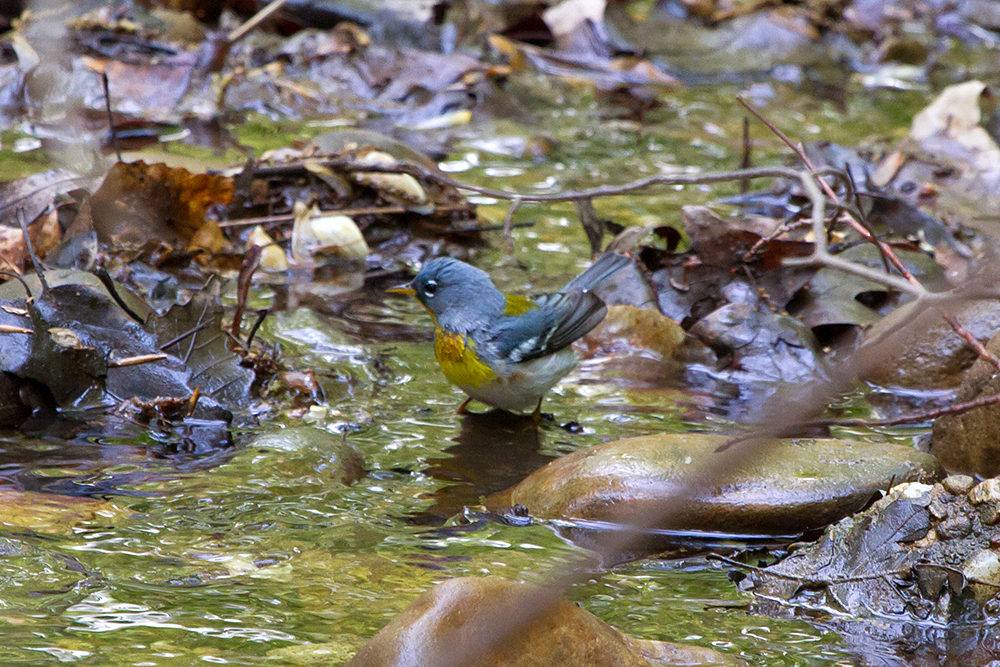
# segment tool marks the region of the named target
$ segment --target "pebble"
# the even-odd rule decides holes
[[[968,494],[969,503],[976,505],[992,500],[1000,500],[1000,478],[992,478],[983,481],[971,489]]]
[[[958,474],[949,476],[942,481],[942,484],[947,491],[954,495],[965,495],[972,489],[975,484],[974,480],[971,476]]]

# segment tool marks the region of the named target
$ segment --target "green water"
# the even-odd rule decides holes
[[[626,388],[603,372],[600,360],[588,361],[549,396],[544,408],[555,416],[537,431],[504,428],[453,414],[463,397],[437,371],[429,344],[359,339],[344,320],[299,309],[274,316],[264,326],[264,340],[281,343],[290,366],[315,369],[327,394],[327,411],[311,414],[314,426],[347,435],[364,458],[369,474],[352,487],[339,484],[324,450],[272,451],[243,446],[206,462],[156,460],[145,457],[142,438],[133,443],[93,439],[86,463],[52,453],[60,444],[11,438],[1,443],[10,463],[0,472],[29,479],[64,479],[70,484],[112,483],[103,503],[81,520],[35,532],[12,526],[0,529],[0,665],[43,665],[61,662],[94,665],[292,664],[310,659],[329,666],[346,660],[384,624],[430,586],[449,577],[487,574],[530,580],[573,560],[580,551],[547,526],[511,527],[462,517],[462,510],[560,454],[606,440],[645,433],[683,430],[692,395],[670,383]],[[742,115],[733,99],[736,88],[681,90],[641,124],[600,118],[600,103],[578,92],[561,105],[542,108],[530,128],[557,141],[556,151],[544,162],[493,155],[470,147],[496,127],[470,129],[449,162],[457,178],[498,187],[563,189],[643,177],[662,165],[697,165],[704,171],[736,168],[742,148]],[[597,615],[636,637],[688,642],[743,656],[751,665],[852,665],[840,638],[801,621],[767,619],[748,612],[749,599],[728,582],[726,571],[702,564],[650,560],[623,565],[574,586],[567,595]],[[767,110],[769,118],[796,139],[823,138],[852,145],[905,135],[910,115],[924,104],[920,93],[854,91],[845,110],[775,83],[776,96]],[[515,233],[516,263],[506,259],[498,236],[475,259],[506,288],[539,291],[559,286],[583,266],[589,249],[570,205],[525,205],[515,220],[536,223]],[[626,224],[679,221],[679,205],[703,203],[734,188],[669,190],[654,197],[623,197],[596,202],[599,214]],[[350,316],[418,328],[428,323],[416,305],[387,301],[353,307]],[[784,160],[789,152],[759,124],[752,126],[758,165]],[[284,415],[281,407],[260,407],[262,431],[304,423]],[[501,221],[507,205],[481,201],[481,217]],[[255,135],[246,141],[264,149],[267,142]],[[271,133],[275,146],[288,136]]]

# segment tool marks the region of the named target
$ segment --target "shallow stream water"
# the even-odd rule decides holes
[[[135,438],[27,439],[10,432],[0,440],[0,488],[84,494],[64,509],[49,517],[50,530],[0,527],[0,665],[45,665],[60,662],[107,666],[222,664],[339,664],[431,584],[454,576],[491,574],[529,580],[572,558],[578,550],[545,524],[514,528],[462,515],[484,495],[505,488],[555,456],[600,442],[632,435],[722,427],[724,423],[689,419],[707,399],[684,387],[683,375],[653,384],[602,373],[602,360],[587,361],[546,400],[544,410],[554,415],[535,431],[453,412],[463,398],[438,372],[429,343],[362,339],[340,318],[301,309],[271,317],[261,335],[281,344],[291,366],[316,369],[326,392],[328,411],[313,415],[314,426],[342,434],[363,455],[368,474],[353,486],[340,485],[324,449],[272,450],[243,445],[205,459],[157,458],[149,437],[137,431]],[[737,168],[742,148],[742,118],[733,87],[682,89],[640,124],[601,117],[602,103],[566,85],[546,92],[557,102],[535,110],[534,123],[475,126],[443,165],[456,179],[546,192],[643,177],[665,164],[713,170]],[[751,666],[854,664],[840,637],[802,621],[758,617],[722,570],[696,558],[675,561],[646,560],[619,566],[571,589],[567,596],[623,631],[644,638],[687,642],[742,656]],[[856,144],[900,138],[928,93],[848,88],[841,103],[813,97],[775,82],[765,114],[792,137]],[[515,262],[506,257],[498,234],[475,261],[510,291],[539,292],[557,288],[587,263],[588,246],[570,205],[525,206],[515,218],[535,225],[515,232]],[[596,202],[599,215],[626,224],[678,224],[680,207],[736,191],[734,187],[672,189],[654,197],[620,197]],[[430,322],[417,306],[389,299],[351,309],[351,316],[423,333]],[[490,154],[475,141],[501,132],[554,139],[555,149],[542,160]],[[752,125],[757,165],[786,161],[788,152],[761,124]],[[260,122],[243,130],[242,139],[259,147],[280,146],[290,138],[287,127],[260,132]],[[480,216],[488,221],[502,221],[507,205],[480,198]],[[265,411],[259,431],[304,423]],[[305,124],[292,129],[301,135],[320,131]],[[266,304],[269,294],[263,289],[254,298]],[[237,442],[246,443],[254,433],[241,432]]]

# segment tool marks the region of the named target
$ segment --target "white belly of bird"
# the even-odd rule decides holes
[[[576,354],[568,347],[556,353],[530,361],[507,365],[493,379],[475,387],[468,385],[459,385],[460,389],[472,398],[483,403],[512,412],[521,412],[535,409],[540,399],[547,393],[567,374],[577,365]]]

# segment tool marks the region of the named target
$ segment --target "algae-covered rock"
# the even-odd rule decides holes
[[[275,433],[260,435],[246,445],[251,448],[285,452],[294,452],[304,450],[322,451],[326,459],[323,470],[345,484],[353,484],[363,477],[365,473],[362,455],[340,435],[336,435],[321,429],[311,427],[287,428]]]
[[[941,417],[934,422],[931,448],[944,467],[950,471],[989,477],[1000,475],[1000,405],[990,405],[960,414]],[[980,358],[965,375],[956,397],[956,402],[965,402],[1000,393],[1000,375],[994,365]],[[987,351],[996,356],[1000,351],[1000,334],[992,338],[986,346]]]
[[[835,440],[786,440],[775,444],[769,455],[742,462],[738,445],[721,452],[716,450],[730,439],[723,435],[667,434],[626,439],[599,445],[564,456],[529,476],[515,487],[490,497],[486,505],[495,510],[520,504],[534,517],[554,519],[577,519],[628,524],[640,517],[654,516],[660,507],[666,510],[664,522],[653,528],[761,535],[789,535],[828,525],[864,507],[878,491],[888,489],[891,483],[933,478],[938,466],[933,457],[903,446]],[[692,473],[712,466],[736,467],[718,486],[697,494],[685,486]]]
[[[40,533],[69,534],[76,525],[96,520],[98,516],[108,519],[121,513],[110,501],[89,498],[28,491],[0,491],[0,527]]]
[[[375,635],[348,663],[348,667],[379,667],[419,665],[460,664],[470,667],[651,667],[655,665],[741,665],[741,661],[710,649],[637,639],[625,635],[587,611],[561,598],[530,620],[528,616],[538,603],[539,588],[492,577],[453,578],[431,588]],[[526,626],[504,637],[497,631],[518,614],[525,614]],[[463,651],[468,651],[471,661],[462,660]]]

